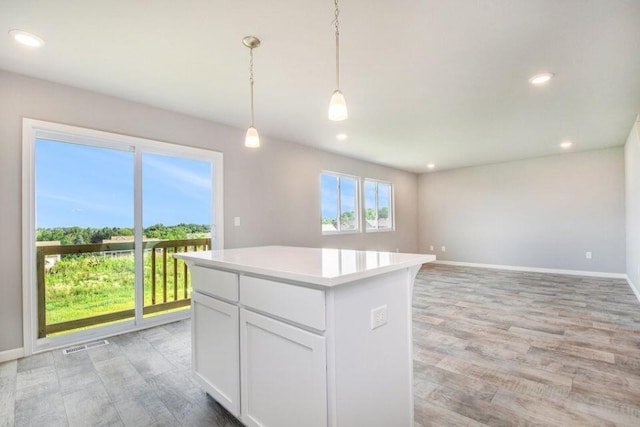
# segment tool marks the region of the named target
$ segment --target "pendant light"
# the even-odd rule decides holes
[[[336,57],[336,88],[331,98],[328,113],[328,118],[332,121],[341,121],[347,119],[348,115],[345,97],[340,90],[339,79],[339,13],[338,0],[334,0],[335,8],[335,17],[334,21],[335,27]]]
[[[253,65],[253,49],[260,46],[260,41],[257,37],[251,36],[243,37],[242,43],[250,49],[250,76],[249,74],[251,101],[251,121],[250,126],[246,133],[245,142],[246,147],[256,148],[260,146],[260,141],[258,132],[254,126],[254,97],[253,88],[254,84]]]

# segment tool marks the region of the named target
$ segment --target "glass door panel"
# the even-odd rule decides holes
[[[38,338],[134,318],[135,273],[134,234],[134,152],[37,138],[35,146],[36,260],[38,319]]]
[[[149,153],[142,153],[142,197],[144,256],[144,316],[151,316],[161,313],[188,308],[190,304],[189,296],[190,282],[187,269],[183,262],[175,259],[172,254],[179,252],[210,249],[212,232],[212,162],[179,157]]]

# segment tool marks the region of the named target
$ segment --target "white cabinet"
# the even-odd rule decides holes
[[[245,276],[192,265],[194,291],[192,295],[192,318],[193,374],[203,389],[247,426],[264,427],[298,426],[301,419],[305,421],[305,427],[327,426],[327,375],[325,337],[318,333],[311,333],[299,327],[250,311],[256,309],[277,317],[324,329],[325,321],[325,293],[321,291]],[[243,285],[243,298],[238,298],[238,281]],[[240,299],[240,304],[231,301]]]
[[[193,373],[202,388],[248,427],[286,427],[290,426],[321,427],[413,427],[411,300],[413,281],[421,263],[432,261],[435,257],[426,255],[309,248],[265,247],[174,254],[188,263],[192,276]],[[374,315],[383,306],[385,314],[382,324],[372,322]]]
[[[245,425],[252,427],[291,427],[303,425],[307,427],[327,427],[327,399],[326,346],[324,337],[244,309],[240,309],[241,355],[241,384],[242,420]]]
[[[192,296],[192,368],[194,376],[203,389],[234,415],[240,417],[239,338],[239,307],[193,291]]]

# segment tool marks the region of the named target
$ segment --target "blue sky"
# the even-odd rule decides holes
[[[337,217],[337,177],[332,175],[321,174],[321,201],[322,217],[333,219]],[[355,196],[357,181],[354,179],[342,177],[341,182],[341,212],[355,211]]]
[[[76,226],[85,227],[133,227],[134,181],[134,153],[67,143],[38,139],[36,143],[36,225],[43,228]],[[211,168],[208,162],[143,153],[143,227],[159,223],[170,225],[184,223],[210,224],[211,218]]]
[[[321,174],[321,194],[322,200],[321,199],[322,218],[329,218],[333,219],[337,217],[337,177],[330,175]]]
[[[366,181],[364,186],[365,188],[365,209],[368,208],[375,209],[376,205],[375,196],[376,187],[376,183],[372,181]]]

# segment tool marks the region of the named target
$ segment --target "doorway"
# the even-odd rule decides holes
[[[26,317],[33,352],[133,330],[188,317],[190,304],[190,281],[186,265],[172,256],[175,252],[216,249],[222,248],[221,220],[222,216],[222,153],[57,124],[25,119],[24,125],[26,177],[24,204],[29,215],[23,230],[25,248],[29,248],[25,262]]]

